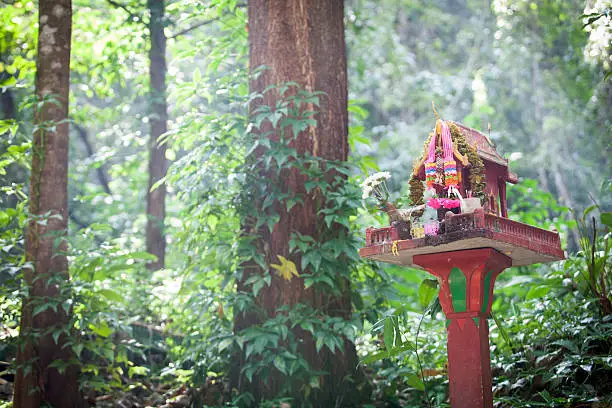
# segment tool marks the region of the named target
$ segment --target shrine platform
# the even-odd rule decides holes
[[[366,233],[366,247],[360,249],[360,257],[369,259],[422,269],[422,267],[414,264],[412,259],[416,255],[430,254],[481,248],[493,248],[512,259],[512,266],[520,266],[557,261],[565,259],[565,254],[561,247],[560,237],[557,232],[549,231],[488,213],[478,209],[472,213],[455,215],[449,212],[446,215],[439,235],[413,239],[400,239],[398,233],[393,226],[382,228],[367,228]],[[394,253],[394,242],[397,252]]]

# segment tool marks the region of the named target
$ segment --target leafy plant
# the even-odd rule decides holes
[[[595,216],[590,216],[591,226],[588,225],[588,215],[598,206],[594,205],[587,208],[579,219],[577,219],[577,223],[580,234],[580,246],[581,250],[578,254],[584,265],[579,276],[586,285],[591,296],[599,301],[601,312],[603,316],[612,315],[612,275],[610,268],[612,261],[610,243],[612,240],[609,229],[612,224],[612,213],[607,212],[601,213],[600,218],[604,226],[604,231],[600,233]]]

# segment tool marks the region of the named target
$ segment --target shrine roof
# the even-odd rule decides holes
[[[507,168],[508,166],[508,160],[504,158],[498,153],[490,139],[485,135],[474,129],[457,122],[452,121],[448,121],[448,123],[453,123],[461,130],[468,144],[477,148],[477,151],[480,157],[484,160],[498,164]]]

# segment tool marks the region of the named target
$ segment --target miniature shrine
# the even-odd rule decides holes
[[[398,209],[389,202],[385,179],[390,177],[389,173],[378,173],[368,178],[362,185],[365,199],[371,195],[376,198],[381,209],[388,214],[390,225],[382,228],[367,228],[366,233],[366,246],[360,250],[361,257],[384,262],[424,269],[436,277],[440,285],[439,300],[447,319],[448,345],[448,369],[451,407],[456,408],[489,408],[493,406],[487,317],[491,308],[495,278],[506,268],[560,260],[565,258],[558,233],[545,230],[508,219],[508,208],[506,200],[506,183],[518,183],[517,176],[509,171],[508,162],[496,150],[490,139],[482,133],[455,122],[438,119],[425,144],[423,155],[416,160],[409,183],[412,208]]]

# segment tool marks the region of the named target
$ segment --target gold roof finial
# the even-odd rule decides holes
[[[436,118],[436,120],[440,120],[441,119],[435,107],[435,104],[433,100],[430,102],[432,103],[432,107],[434,114],[434,115]]]

